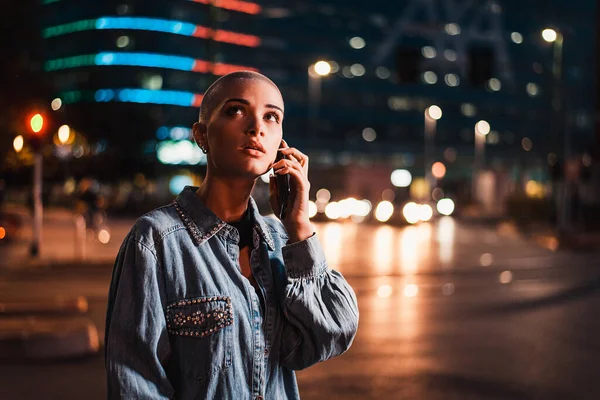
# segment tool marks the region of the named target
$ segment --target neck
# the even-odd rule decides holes
[[[213,177],[207,173],[207,177],[196,192],[206,207],[208,207],[217,217],[226,222],[236,221],[242,218],[248,207],[249,198],[254,186],[255,182],[247,179]]]

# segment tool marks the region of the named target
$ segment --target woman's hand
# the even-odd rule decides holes
[[[282,141],[283,147],[278,150],[284,154],[287,158],[274,163],[272,167],[275,175],[279,175],[290,174],[290,194],[288,200],[286,215],[282,221],[289,235],[290,242],[295,242],[307,239],[314,233],[312,224],[310,221],[308,211],[310,183],[308,180],[308,157],[297,149],[289,147],[285,141]],[[269,201],[272,209],[278,216],[281,207],[277,193],[277,187],[276,176],[270,176],[270,192]]]

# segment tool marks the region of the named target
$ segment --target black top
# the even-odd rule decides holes
[[[242,249],[248,246],[252,246],[253,238],[253,227],[252,220],[248,211],[248,209],[240,220],[233,222],[229,222],[229,225],[233,226],[238,230],[240,237],[239,248]]]

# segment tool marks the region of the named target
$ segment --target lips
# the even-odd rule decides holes
[[[262,153],[265,153],[265,150],[261,143],[257,142],[252,142],[243,146],[242,149],[247,149],[254,150],[258,151]]]

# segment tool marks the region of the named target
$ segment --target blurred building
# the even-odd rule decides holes
[[[548,167],[567,155],[581,157],[593,140],[595,63],[595,50],[591,38],[595,24],[595,1],[585,0],[567,3],[558,0],[542,2],[433,0],[371,1],[298,1],[267,0],[258,2],[236,0],[106,1],[43,0],[46,8],[43,33],[45,40],[45,68],[59,104],[57,116],[97,141],[106,142],[100,147],[151,161],[157,157],[164,163],[202,163],[202,156],[188,140],[203,92],[217,76],[238,69],[256,69],[271,77],[280,87],[286,101],[285,133],[290,142],[309,151],[315,164],[332,165],[387,163],[391,168],[406,167],[417,175],[424,175],[424,111],[432,104],[440,107],[443,115],[434,128],[430,159],[448,163],[447,179],[468,179],[473,170],[474,126],[481,119],[489,122],[491,129],[485,139],[486,156],[482,167],[500,168],[517,178],[542,180],[548,176]],[[543,29],[553,28],[557,36],[542,38]]]

